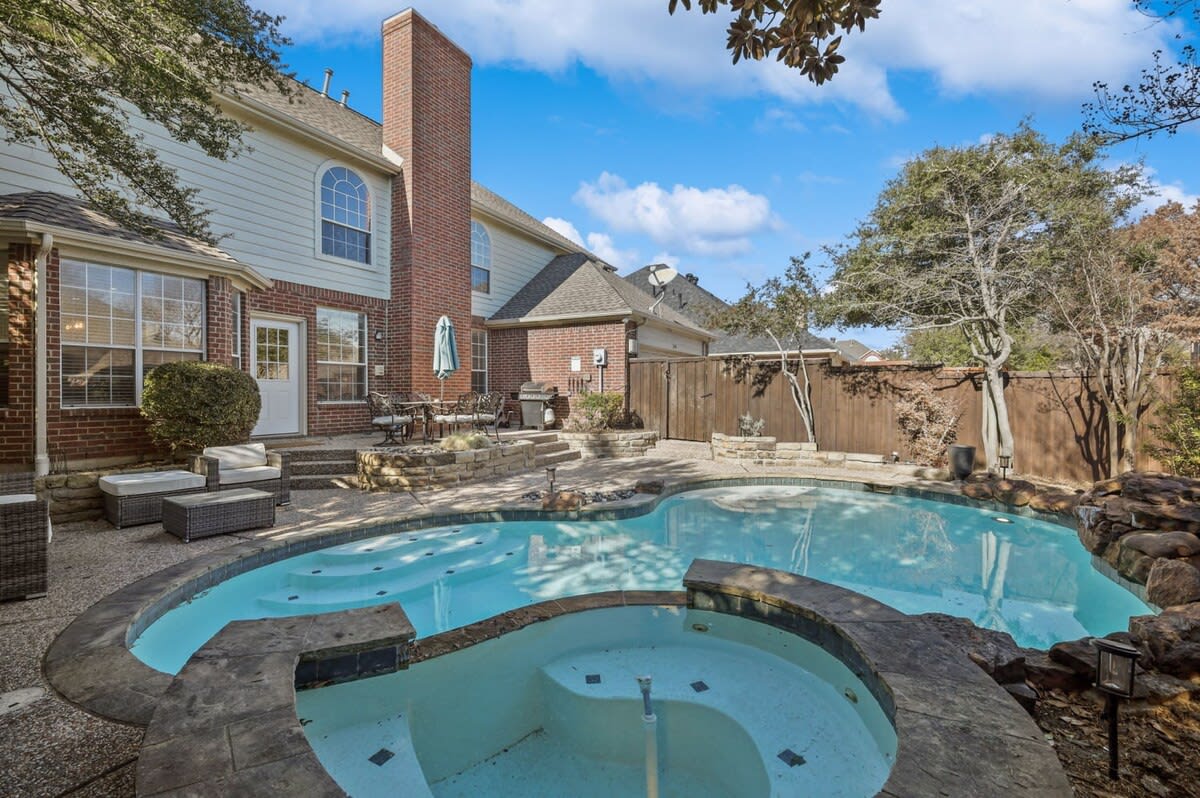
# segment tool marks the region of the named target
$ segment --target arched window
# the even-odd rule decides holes
[[[321,250],[323,254],[346,259],[365,264],[370,264],[370,202],[369,191],[365,183],[356,173],[345,167],[335,166],[325,171],[321,181]]]
[[[491,247],[490,236],[485,227],[477,221],[472,221],[471,230],[472,290],[481,293],[490,293]]]

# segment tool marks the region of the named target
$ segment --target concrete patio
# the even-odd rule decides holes
[[[156,524],[117,530],[103,521],[59,524],[50,551],[50,592],[46,598],[0,604],[0,693],[9,699],[0,705],[0,748],[6,752],[4,768],[0,768],[0,794],[28,796],[81,795],[133,795],[134,765],[144,729],[98,718],[54,695],[42,673],[42,659],[50,643],[79,613],[109,593],[164,567],[251,539],[295,537],[372,520],[428,511],[450,512],[482,509],[517,502],[523,494],[546,487],[546,476],[540,469],[503,478],[436,491],[369,494],[352,490],[296,491],[290,506],[280,508],[274,529],[204,539],[185,546]],[[885,484],[935,486],[882,469],[810,468],[799,471],[712,462],[707,443],[661,442],[650,458],[572,461],[558,465],[556,484],[566,490],[598,491],[632,487],[638,480],[688,481],[715,476],[758,475],[818,477]],[[346,446],[341,439],[316,445]],[[10,707],[21,696],[28,700]]]

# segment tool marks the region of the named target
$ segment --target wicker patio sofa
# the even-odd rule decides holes
[[[0,600],[23,599],[45,596],[48,588],[47,567],[47,549],[51,532],[47,503],[36,496],[33,474],[0,474]]]
[[[172,470],[167,471],[152,471],[111,475],[99,478],[98,485],[103,495],[105,518],[117,528],[160,522],[162,516],[162,499],[174,496],[206,492],[208,483],[204,477],[190,471]]]
[[[263,443],[250,443],[238,445],[205,448],[200,455],[190,455],[189,460],[190,471],[205,476],[208,491],[248,488],[274,493],[277,506],[290,503],[290,456],[287,452],[267,451]]]

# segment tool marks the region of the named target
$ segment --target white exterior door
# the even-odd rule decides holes
[[[260,387],[261,407],[259,420],[252,433],[256,435],[298,434],[301,430],[300,350],[300,324],[292,322],[256,319],[251,321],[251,372]]]

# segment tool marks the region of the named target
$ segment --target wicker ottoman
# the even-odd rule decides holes
[[[98,485],[103,494],[106,518],[117,528],[159,522],[162,516],[161,506],[163,499],[172,496],[201,493],[206,490],[206,481],[203,476],[181,470],[171,470],[112,475],[99,478]]]
[[[165,531],[178,537],[186,543],[194,539],[250,529],[272,527],[275,522],[275,497],[273,493],[252,489],[236,489],[212,493],[206,493],[165,498],[162,502],[162,521]]]

